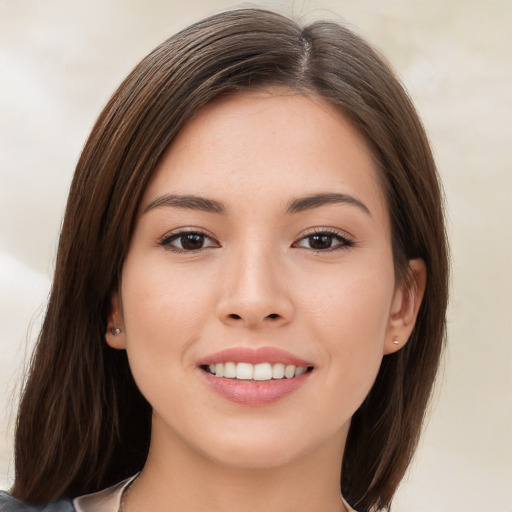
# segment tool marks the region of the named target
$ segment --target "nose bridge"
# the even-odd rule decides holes
[[[256,327],[271,324],[283,324],[288,322],[293,314],[293,306],[285,283],[283,266],[280,260],[282,256],[277,248],[257,237],[251,237],[232,251],[224,269],[225,274],[223,292],[219,305],[218,313],[222,321],[248,327]]]

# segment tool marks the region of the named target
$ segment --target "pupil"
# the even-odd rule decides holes
[[[196,250],[202,248],[204,240],[204,236],[200,234],[191,233],[191,234],[182,235],[181,238],[182,247],[187,250]]]
[[[314,249],[327,249],[331,247],[331,236],[329,235],[313,235],[309,237],[309,239],[310,247]]]

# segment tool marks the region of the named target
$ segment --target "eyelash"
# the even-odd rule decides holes
[[[316,228],[315,230],[301,237],[298,241],[293,243],[291,247],[300,248],[312,251],[317,254],[326,253],[346,249],[353,246],[354,242],[345,234],[341,234],[339,231],[323,228]],[[185,253],[194,254],[211,247],[221,247],[220,243],[215,240],[208,234],[200,230],[186,230],[166,235],[158,241],[158,245],[172,252],[179,253]],[[209,240],[213,243],[205,247],[201,247],[197,249],[187,249],[183,248],[183,239],[181,248],[171,245],[174,241],[178,240],[187,235],[193,235],[202,237],[202,240]],[[300,246],[298,243],[316,236],[330,237],[338,241],[338,245],[324,249],[317,249]]]
[[[191,253],[193,254],[205,249],[216,246],[220,247],[219,242],[215,241],[210,235],[200,230],[183,230],[175,233],[169,234],[164,236],[158,243],[158,245],[163,247],[167,250],[177,253]],[[209,240],[213,242],[213,244],[206,247],[202,247],[198,249],[186,249],[173,246],[171,244],[173,241],[178,240],[187,235],[194,235],[198,236],[203,237],[203,240]]]
[[[315,228],[313,231],[301,237],[298,242],[302,241],[315,236],[321,236],[330,237],[337,240],[338,244],[332,247],[325,249],[302,248],[313,251],[317,254],[326,253],[335,251],[339,250],[343,250],[354,246],[354,241],[349,238],[347,234],[343,234],[336,230],[325,228]],[[297,245],[297,241],[293,243],[292,247],[302,247]]]

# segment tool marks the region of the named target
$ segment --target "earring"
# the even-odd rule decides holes
[[[120,334],[121,333],[121,329],[117,327],[112,326],[109,330],[110,333],[114,336],[116,336]]]
[[[399,345],[399,341],[398,338],[396,338],[393,340],[393,344],[395,345]]]

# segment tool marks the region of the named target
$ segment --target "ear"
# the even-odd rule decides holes
[[[118,292],[114,292],[111,298],[110,310],[107,321],[107,330],[105,337],[107,344],[111,347],[117,349],[126,349],[126,342],[125,327],[122,312],[122,307],[120,297]]]
[[[426,265],[422,259],[409,260],[408,274],[404,280],[397,289],[393,300],[387,334],[384,347],[384,354],[390,354],[396,352],[406,344],[413,330],[425,290],[427,276]]]

